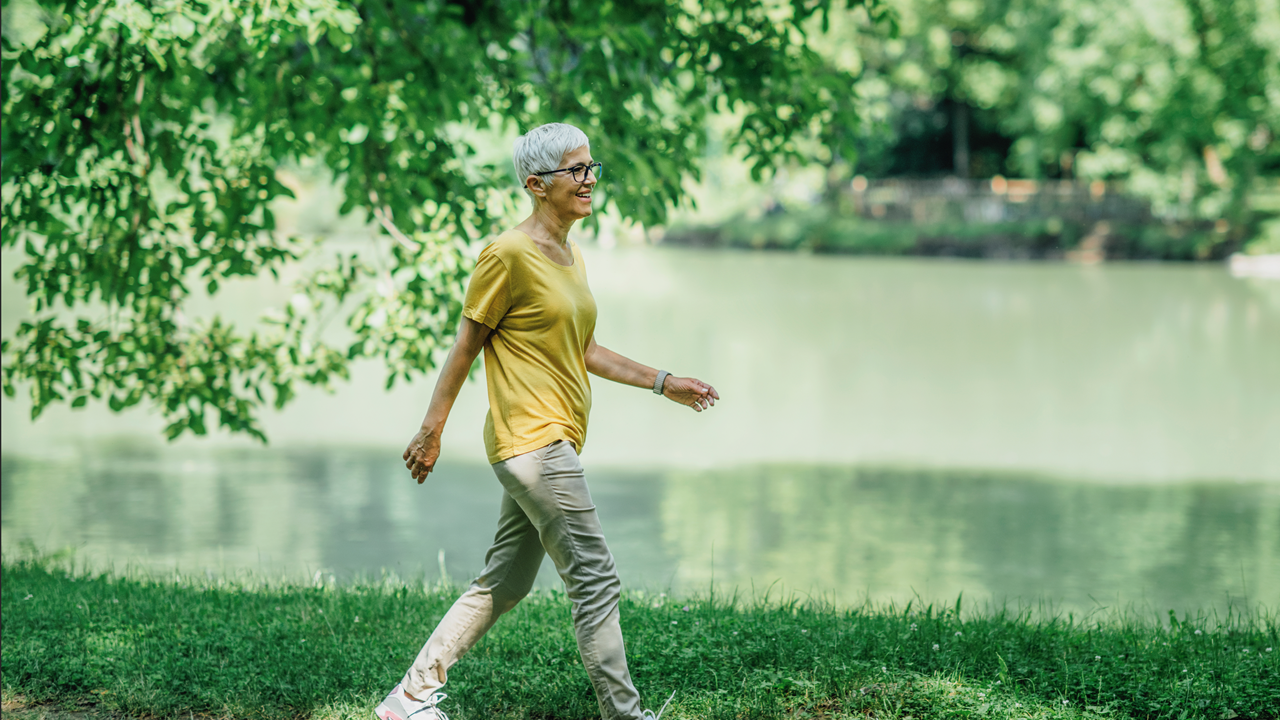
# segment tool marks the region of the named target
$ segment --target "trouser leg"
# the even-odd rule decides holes
[[[500,616],[514,607],[531,589],[545,553],[539,538],[538,530],[517,502],[504,490],[498,526],[494,541],[486,556],[486,568],[465,593],[454,603],[426,642],[402,681],[402,686],[413,697],[425,699],[446,683],[448,670],[481,638]]]
[[[620,585],[613,558],[606,544],[595,508],[590,496],[582,467],[571,444],[559,441],[537,451],[495,464],[494,468],[507,493],[517,502],[538,530],[542,546],[554,562],[571,601],[575,632],[581,657],[597,695],[604,720],[640,718],[639,697],[630,678],[619,620]]]

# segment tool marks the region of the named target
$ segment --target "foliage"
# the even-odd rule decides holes
[[[510,216],[515,199],[511,172],[482,160],[475,130],[525,129],[550,120],[574,121],[593,138],[593,153],[609,165],[602,202],[643,223],[656,223],[680,199],[681,178],[697,174],[707,112],[732,107],[740,118],[731,142],[746,153],[757,176],[782,159],[798,157],[801,138],[837,146],[858,121],[849,91],[853,76],[826,63],[808,44],[802,27],[827,17],[830,0],[587,3],[576,0],[370,0],[345,5],[328,0],[103,0],[68,3],[13,0],[4,11],[3,248],[20,248],[25,256],[16,276],[34,300],[35,318],[3,340],[3,391],[30,382],[34,416],[51,403],[105,400],[116,410],[149,400],[170,420],[167,435],[204,434],[209,410],[223,427],[264,439],[256,417],[265,402],[283,406],[301,383],[328,385],[359,358],[382,358],[389,370],[388,385],[428,370],[454,329],[474,243]],[[317,157],[344,182],[343,212],[361,212],[382,229],[367,251],[315,262],[292,301],[265,326],[245,329],[183,313],[194,283],[215,294],[228,279],[278,272],[317,248],[276,228],[272,207],[292,194],[276,173],[283,164]],[[331,317],[342,316],[353,336],[345,347],[319,331]]]
[[[959,599],[952,607],[858,608],[843,610],[782,599],[678,598],[637,594],[625,595],[621,610],[633,675],[649,706],[675,691],[669,717],[874,717],[931,720],[960,717],[1071,719],[1109,717],[1160,719],[1242,717],[1270,720],[1280,717],[1280,626],[1265,614],[1170,617],[1163,623],[1116,613],[1101,618],[1033,617],[1028,613],[962,611]],[[395,581],[347,586],[266,584],[250,579],[161,579],[78,574],[48,560],[8,561],[3,567],[3,684],[6,699],[20,695],[33,702],[90,703],[133,715],[173,717],[204,713],[247,718],[362,717],[395,682],[461,589],[407,585]],[[500,622],[451,674],[447,711],[455,718],[591,717],[597,707],[575,648],[568,601],[561,592],[536,591]]]
[[[847,37],[857,37],[860,101],[865,119],[860,169],[870,175],[956,171],[962,174],[1124,180],[1129,189],[1153,200],[1158,213],[1170,219],[1227,219],[1237,234],[1250,224],[1248,196],[1260,176],[1280,176],[1280,6],[1273,0],[1004,0],[987,4],[963,0],[911,0],[897,5],[901,36],[894,40],[852,16],[841,16],[834,25]]]

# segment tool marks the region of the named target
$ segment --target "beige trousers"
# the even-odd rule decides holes
[[[404,677],[402,685],[411,696],[424,700],[447,682],[447,670],[475,644],[502,614],[513,608],[531,589],[544,555],[550,555],[572,601],[572,615],[580,655],[595,690],[604,720],[641,718],[639,698],[630,678],[619,621],[620,585],[577,454],[570,443],[558,441],[542,448],[492,465],[504,489],[497,532],[487,555],[484,571],[446,613]]]

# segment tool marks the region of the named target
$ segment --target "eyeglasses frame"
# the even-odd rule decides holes
[[[538,176],[557,173],[571,172],[571,178],[576,182],[581,184],[586,182],[586,173],[590,172],[598,182],[600,178],[600,171],[603,166],[602,162],[597,161],[585,165],[581,164],[570,167],[536,173],[531,174]],[[578,180],[572,170],[583,170],[584,176],[582,180]]]

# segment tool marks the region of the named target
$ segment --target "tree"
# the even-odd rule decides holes
[[[20,383],[29,383],[35,417],[51,403],[105,400],[115,411],[148,400],[166,416],[168,437],[205,433],[210,411],[221,426],[265,440],[256,417],[265,403],[283,407],[300,383],[329,386],[358,358],[382,358],[389,369],[388,384],[425,372],[454,330],[473,244],[492,231],[513,196],[511,171],[479,162],[461,129],[499,125],[525,129],[553,119],[576,123],[587,131],[610,170],[601,195],[623,215],[647,224],[659,222],[680,198],[681,177],[697,174],[707,112],[733,106],[744,118],[730,140],[747,153],[756,175],[797,154],[802,138],[834,146],[859,122],[852,103],[853,76],[824,62],[806,43],[805,24],[826,20],[831,0],[742,0],[594,2],[575,0],[365,0],[344,4],[328,0],[92,0],[35,4],[13,1],[5,8],[3,135],[3,246],[24,251],[16,276],[33,298],[35,317],[3,341],[3,390],[12,397]],[[330,258],[301,282],[296,299],[262,326],[241,330],[217,318],[189,318],[182,312],[193,281],[215,294],[225,279],[272,272],[324,247],[276,232],[271,201],[292,195],[276,175],[282,162],[318,157],[345,182],[343,212],[363,211],[383,228],[377,253]],[[342,348],[319,336],[320,318],[341,311],[355,339]]]
[[[1070,177],[1124,181],[1129,189],[1152,200],[1158,214],[1173,220],[1226,220],[1231,230],[1222,241],[1238,241],[1254,220],[1248,196],[1259,178],[1280,176],[1280,6],[1273,0],[1004,0],[986,3],[963,0],[907,0],[899,4],[901,39],[887,39],[875,24],[852,22],[838,14],[836,24],[856,43],[863,72],[858,85],[862,115],[878,122],[864,123],[860,145],[865,173],[957,172],[961,131],[955,120],[967,117],[975,175],[1007,173],[1028,177]]]
[[[1029,138],[1031,128],[1048,128],[1043,141],[1020,141],[1023,166],[1073,154],[1080,175],[1097,179],[1124,179],[1131,188],[1152,199],[1158,212],[1173,219],[1223,219],[1232,230],[1228,235],[1239,241],[1252,222],[1248,196],[1260,175],[1280,175],[1280,67],[1280,6],[1272,0],[1155,0],[1114,5],[1090,0],[1076,0],[1068,17],[1055,29],[1047,51],[1048,63],[1009,126]]]

